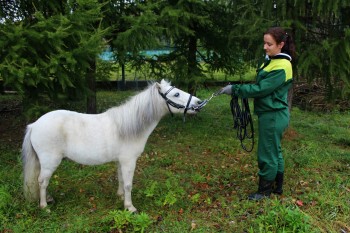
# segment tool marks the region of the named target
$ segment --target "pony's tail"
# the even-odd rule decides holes
[[[36,153],[31,143],[30,137],[31,135],[31,130],[32,132],[31,126],[27,126],[27,128],[22,147],[22,160],[23,164],[24,182],[24,195],[27,200],[33,202],[38,200],[39,198],[39,187],[38,178],[40,171],[40,164]]]

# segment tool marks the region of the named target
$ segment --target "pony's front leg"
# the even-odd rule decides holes
[[[117,162],[117,173],[118,185],[118,189],[117,194],[123,201],[124,199],[124,184],[122,174],[121,166],[119,162]]]
[[[137,158],[133,159],[128,158],[128,160],[123,160],[119,161],[121,174],[122,176],[124,192],[124,208],[129,210],[131,212],[135,212],[138,210],[133,206],[132,202],[132,198],[131,196],[133,177],[136,165],[136,159]]]

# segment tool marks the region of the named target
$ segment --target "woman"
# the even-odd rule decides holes
[[[256,84],[228,85],[220,90],[220,94],[234,95],[246,98],[254,98],[254,111],[258,117],[259,136],[258,141],[258,152],[259,182],[258,191],[248,196],[249,200],[259,200],[266,197],[269,197],[271,193],[282,194],[283,190],[284,168],[284,162],[281,151],[281,143],[282,135],[289,123],[289,111],[287,99],[288,91],[292,84],[293,77],[291,60],[294,55],[295,49],[292,39],[281,27],[274,27],[269,29],[263,34],[264,44],[267,59],[257,71]],[[273,191],[273,186],[276,181],[275,189]]]

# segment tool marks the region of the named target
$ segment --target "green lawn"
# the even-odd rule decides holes
[[[203,73],[206,77],[205,80],[208,81],[251,81],[255,80],[256,72],[255,67],[251,67],[247,70],[243,72],[237,71],[236,75],[228,75],[224,73],[226,72],[220,71],[210,71],[206,68],[205,64],[202,64]],[[98,80],[120,81],[122,77],[122,71],[121,67],[117,64],[112,63],[108,62],[99,62],[98,65],[98,71],[101,70],[101,72],[98,72]],[[140,80],[154,80],[154,75],[151,75],[151,68],[146,65],[140,68],[135,68],[128,62],[125,67],[125,80],[129,81]],[[168,71],[170,76],[174,76],[166,69],[161,72],[163,76],[167,76],[164,74]]]
[[[242,150],[233,130],[228,96],[218,96],[211,101],[196,117],[188,117],[184,124],[181,116],[163,118],[149,139],[144,152],[138,162],[134,178],[133,195],[133,202],[141,214],[129,217],[123,210],[123,202],[116,197],[117,187],[114,164],[88,167],[64,160],[50,181],[49,191],[56,201],[45,210],[39,209],[37,204],[28,204],[23,200],[20,153],[20,147],[25,125],[22,119],[10,111],[2,114],[0,120],[1,129],[0,142],[0,232],[126,232],[141,231],[143,225],[146,232],[321,232],[350,232],[350,112],[340,113],[321,113],[305,112],[294,107],[291,114],[291,123],[283,141],[283,151],[286,163],[286,173],[283,197],[275,196],[260,202],[253,202],[246,200],[247,194],[256,190],[257,183],[256,145],[252,154]],[[98,92],[98,102],[100,111],[121,103],[134,91],[126,92]],[[16,101],[16,96],[0,96],[0,106],[6,106]],[[198,91],[198,98],[207,99],[215,90],[203,90]],[[85,107],[85,103],[69,103],[68,108],[79,111]],[[254,115],[255,127],[257,122]]]

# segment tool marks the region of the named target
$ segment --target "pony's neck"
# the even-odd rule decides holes
[[[118,107],[113,108],[108,111],[112,116],[117,125],[118,130],[120,135],[124,138],[134,138],[144,136],[144,134],[150,134],[162,118],[168,111],[164,102],[164,101],[159,94],[157,89],[156,84],[152,84],[151,86],[142,92],[134,96],[129,100],[122,105]]]

